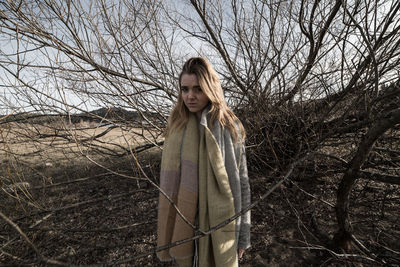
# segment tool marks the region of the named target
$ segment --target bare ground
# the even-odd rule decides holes
[[[76,164],[55,168],[42,166],[37,168],[38,172],[25,173],[21,179],[30,183],[30,189],[22,190],[17,189],[0,191],[0,210],[22,230],[36,247],[38,252],[44,257],[73,265],[173,266],[159,262],[153,252],[156,242],[156,211],[158,196],[157,190],[147,182],[130,179],[110,173],[99,167],[88,163],[83,164],[77,160]],[[352,195],[350,211],[355,235],[372,253],[368,255],[363,253],[353,245],[351,255],[346,255],[339,251],[334,251],[331,240],[336,229],[336,223],[334,210],[335,194],[340,176],[318,177],[297,170],[291,179],[275,191],[252,210],[252,246],[246,253],[240,266],[400,266],[400,230],[399,226],[400,198],[398,187],[370,182],[359,181]],[[51,266],[52,264],[41,261],[33,248],[5,220],[0,220],[0,266]],[[263,193],[278,181],[278,177],[272,177],[267,173],[250,173],[253,201],[257,201]],[[159,152],[151,152],[142,158],[142,163],[148,176],[157,183],[159,164]],[[103,161],[115,172],[132,175],[135,171],[129,158]],[[1,175],[7,175],[11,162],[2,160]],[[51,181],[43,181],[44,177],[51,177]],[[47,174],[42,177],[36,173]]]

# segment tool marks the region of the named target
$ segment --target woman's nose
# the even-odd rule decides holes
[[[193,91],[191,89],[188,94],[188,98],[192,99],[195,98],[195,95]]]

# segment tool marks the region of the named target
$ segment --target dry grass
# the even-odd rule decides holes
[[[3,141],[0,150],[0,158],[5,159],[10,156],[17,157],[32,164],[44,162],[45,163],[61,160],[69,159],[92,154],[98,151],[110,151],[121,152],[127,149],[130,150],[144,143],[155,142],[161,139],[159,135],[155,134],[151,131],[138,128],[127,128],[119,127],[101,126],[81,124],[77,125],[34,125],[22,123],[11,123],[0,129],[0,135]]]

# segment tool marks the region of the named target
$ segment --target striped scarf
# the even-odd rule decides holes
[[[160,187],[168,195],[188,221],[195,225],[197,210],[200,230],[205,231],[229,218],[235,214],[233,198],[222,154],[217,141],[205,122],[199,127],[195,114],[190,114],[189,120],[185,128],[171,132],[165,141],[162,158],[160,178]],[[206,267],[238,266],[235,235],[235,222],[232,222],[209,235],[200,238],[198,251],[199,261],[199,266]],[[182,219],[164,195],[160,193],[158,212],[158,223],[157,227],[158,239],[157,245],[161,246],[187,238],[193,237],[195,233],[193,228]],[[191,259],[194,254],[194,242],[191,241],[157,253],[157,255],[161,261],[169,261],[174,259],[178,262],[186,262],[191,266]]]

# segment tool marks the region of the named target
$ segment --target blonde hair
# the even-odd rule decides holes
[[[210,110],[209,112],[211,125],[216,119],[223,127],[227,127],[236,143],[240,137],[243,141],[245,137],[245,131],[242,124],[230,108],[226,104],[220,81],[216,72],[209,61],[207,59],[200,57],[194,57],[186,61],[179,76],[179,92],[177,102],[170,115],[167,128],[166,137],[170,131],[184,127],[188,121],[190,111],[188,110],[183,101],[181,86],[181,79],[183,74],[194,74],[197,78],[201,89],[208,98],[210,102]]]

